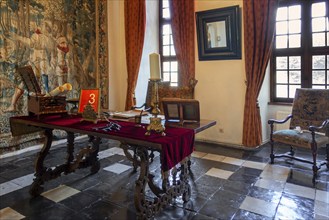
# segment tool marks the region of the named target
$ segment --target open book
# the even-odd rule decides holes
[[[134,118],[136,116],[141,116],[148,115],[148,112],[140,110],[128,110],[130,111],[117,112],[113,114],[113,117],[116,118],[124,118],[122,119]]]

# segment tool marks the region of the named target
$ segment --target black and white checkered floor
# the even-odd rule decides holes
[[[247,151],[202,143],[196,143],[196,150],[193,154],[192,160],[192,172],[190,178],[192,193],[190,201],[184,204],[180,197],[171,205],[153,218],[156,219],[282,219],[329,219],[329,171],[324,167],[320,172],[316,184],[312,184],[312,173],[310,165],[278,158],[273,166],[269,164],[269,146],[265,145],[254,151]],[[101,161],[101,168],[99,172],[93,175],[89,175],[89,169],[83,169],[46,183],[44,193],[36,198],[31,198],[28,192],[33,179],[35,153],[26,153],[9,157],[3,156],[0,160],[0,219],[77,219],[81,220],[86,219],[136,219],[133,195],[135,183],[138,173],[133,173],[132,163],[127,160],[116,141],[105,141],[101,146],[99,157]],[[46,160],[46,164],[50,167],[60,163],[65,160],[65,144],[63,143],[51,150]],[[159,157],[157,153],[155,160],[151,165],[151,171],[159,174]],[[309,156],[308,152],[299,150],[296,155]],[[324,149],[320,149],[321,158],[324,159]],[[282,151],[284,145],[275,150]],[[83,146],[83,138],[78,145]]]

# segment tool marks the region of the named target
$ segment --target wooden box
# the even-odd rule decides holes
[[[31,66],[25,66],[17,69],[17,71],[20,75],[28,90],[28,109],[29,115],[38,115],[46,114],[63,113],[67,113],[66,106],[66,96],[46,96],[43,94],[41,94],[41,90]],[[32,93],[33,95],[29,94]]]

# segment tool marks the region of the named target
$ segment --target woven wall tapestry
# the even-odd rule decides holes
[[[9,122],[11,116],[27,114],[27,90],[19,75],[15,71],[17,67],[31,65],[43,93],[50,91],[58,86],[68,82],[72,85],[73,89],[67,93],[67,98],[78,98],[81,89],[101,87],[101,108],[108,108],[108,63],[107,20],[107,0],[1,0],[0,5],[0,103],[0,149],[32,140],[40,136],[34,135],[14,140],[11,136]]]

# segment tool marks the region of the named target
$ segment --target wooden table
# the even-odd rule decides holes
[[[163,178],[162,187],[155,184],[153,180],[154,175],[149,172],[149,165],[153,160],[153,152],[156,151],[162,154],[162,145],[151,141],[147,139],[141,140],[128,137],[124,137],[111,133],[105,133],[95,129],[87,131],[77,126],[73,127],[68,124],[65,125],[66,119],[68,122],[71,116],[57,119],[62,121],[61,125],[48,123],[42,118],[38,119],[35,117],[23,116],[21,117],[14,117],[10,118],[11,127],[13,136],[25,134],[38,131],[43,131],[45,136],[44,146],[40,151],[36,159],[35,166],[35,178],[30,189],[31,196],[39,196],[43,190],[43,186],[45,182],[58,177],[64,174],[69,174],[77,169],[90,167],[91,173],[96,173],[100,168],[100,163],[97,157],[101,138],[117,140],[121,142],[121,146],[127,158],[133,163],[135,172],[140,167],[140,173],[136,183],[134,200],[137,213],[140,218],[144,219],[152,217],[157,212],[170,203],[176,197],[181,196],[184,202],[189,200],[191,193],[191,189],[188,181],[188,177],[190,162],[190,157],[186,157],[170,170],[172,172],[163,172]],[[55,129],[64,130],[67,134],[67,161],[63,164],[58,165],[54,168],[46,167],[44,161],[51,147],[53,136],[52,131]],[[173,127],[177,127],[193,129],[195,134],[217,124],[211,120],[202,120],[198,123],[186,123],[182,125],[175,123],[165,123],[166,128]],[[76,155],[73,155],[74,149],[74,139],[76,133],[84,134],[88,135],[89,139],[86,147],[82,148]],[[154,195],[153,199],[149,199],[145,197],[145,188],[148,185]],[[172,181],[169,181],[169,175],[172,175]],[[177,174],[179,174],[179,180],[177,180]],[[132,150],[133,154],[128,151]],[[93,124],[90,122],[83,122],[88,123]]]

